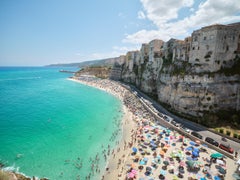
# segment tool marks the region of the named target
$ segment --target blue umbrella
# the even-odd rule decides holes
[[[198,157],[199,155],[200,154],[196,151],[192,151],[192,155],[195,157]]]
[[[214,180],[220,180],[222,179],[218,176],[214,176]]]
[[[142,160],[146,162],[147,160],[148,162],[148,157],[147,159],[146,157]]]
[[[185,150],[188,151],[192,151],[193,147],[192,149],[192,146],[187,147]]]
[[[160,173],[161,174],[165,176],[166,175],[166,171],[165,170],[161,170]]]
[[[141,165],[145,165],[145,161],[142,160],[138,163]]]
[[[138,151],[136,147],[133,147],[132,149],[135,154],[137,151]]]
[[[193,151],[199,152],[199,149],[198,148],[194,148]]]
[[[164,139],[165,141],[169,141],[171,139],[169,137],[165,137]]]
[[[195,145],[197,144],[195,142],[191,141],[190,140],[190,145],[196,146]]]
[[[190,157],[185,158],[189,161],[190,161],[194,160]]]

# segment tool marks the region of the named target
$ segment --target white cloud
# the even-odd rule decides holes
[[[143,11],[138,11],[138,19],[145,19],[146,17]]]
[[[166,41],[170,38],[187,37],[192,33],[188,31],[192,29],[197,29],[201,27],[209,25],[218,23],[223,24],[240,21],[240,14],[239,16],[240,9],[240,5],[239,0],[207,0],[201,3],[197,8],[193,9],[194,0],[181,0],[183,1],[175,0],[167,0],[169,1],[160,0],[156,1],[152,0],[140,0],[143,6],[145,12],[146,18],[156,25],[157,30],[141,30],[133,34],[128,34],[122,42],[126,42],[136,44],[148,42],[153,39],[158,38]],[[179,10],[186,7],[190,8],[190,14],[186,17],[180,20],[179,14]]]
[[[159,27],[161,27],[163,23],[166,23],[171,20],[179,18],[178,17],[178,11],[182,8],[187,7],[191,7],[193,4],[193,0],[167,0],[169,1],[163,0],[156,0],[158,1],[150,0],[140,0],[146,13],[148,19],[152,21],[153,23]]]

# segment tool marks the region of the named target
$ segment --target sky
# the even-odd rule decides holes
[[[0,0],[0,66],[39,66],[57,63],[65,63],[80,62],[119,56],[124,54],[128,51],[140,49],[142,43],[147,43],[154,39],[160,39],[167,41],[171,38],[183,39],[188,36],[190,36],[193,31],[205,26],[215,24],[226,24],[236,22],[240,22],[240,4],[239,0],[87,0],[83,1],[79,0]]]

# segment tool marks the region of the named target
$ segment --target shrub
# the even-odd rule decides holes
[[[238,136],[238,139],[240,139],[240,133]]]
[[[238,138],[238,134],[234,133],[233,136],[234,138]]]
[[[223,133],[222,134],[224,133],[224,129],[219,129],[219,133]]]
[[[231,134],[231,132],[227,130],[226,133],[226,135],[230,136]]]

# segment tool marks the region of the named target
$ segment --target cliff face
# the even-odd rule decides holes
[[[204,117],[207,113],[213,114],[223,110],[228,111],[238,111],[239,115],[240,105],[240,77],[239,73],[228,74],[223,71],[214,72],[196,73],[194,65],[183,63],[173,63],[169,65],[164,64],[164,59],[159,59],[158,61],[136,64],[134,64],[133,69],[128,69],[128,66],[123,66],[122,79],[125,82],[131,83],[137,86],[141,90],[146,93],[157,97],[158,101],[166,105],[173,110],[185,115],[188,115],[199,118]],[[231,71],[231,68],[227,68],[226,72]]]
[[[185,41],[171,39],[160,48],[151,53],[151,48],[144,43],[140,51],[128,52],[125,62],[122,67],[121,79],[125,82],[134,84],[141,90],[146,93],[155,96],[159,102],[167,106],[171,109],[181,114],[198,118],[198,121],[206,121],[205,116],[215,114],[215,120],[221,119],[221,112],[227,111],[230,119],[234,112],[238,120],[240,119],[240,28],[239,23],[236,27],[232,25],[224,26],[210,26],[194,32],[191,37],[186,38]],[[203,122],[206,124],[209,122]]]

